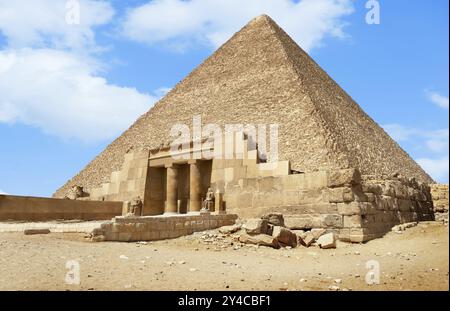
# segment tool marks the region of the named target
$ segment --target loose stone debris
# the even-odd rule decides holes
[[[43,229],[28,229],[24,230],[24,234],[27,235],[32,235],[45,234],[49,234],[50,232],[51,231],[47,228]]]

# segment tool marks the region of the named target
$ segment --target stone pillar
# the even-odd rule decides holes
[[[190,195],[189,212],[199,212],[201,209],[201,175],[200,171],[199,162],[198,162],[194,160],[193,161],[189,161],[190,167]]]
[[[166,183],[166,207],[165,214],[174,214],[178,213],[178,170],[175,166],[171,165],[166,167],[167,174]]]

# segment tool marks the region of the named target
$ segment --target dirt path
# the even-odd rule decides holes
[[[145,245],[136,243],[92,243],[84,241],[83,235],[77,234],[66,235],[58,234],[28,236],[18,233],[0,233],[0,290],[328,290],[332,286],[337,286],[342,290],[449,290],[449,237],[448,226],[436,223],[426,223],[407,230],[403,234],[389,233],[386,237],[360,245],[341,243],[333,250],[322,250],[317,247],[275,250],[270,248],[247,246],[237,248],[236,244],[223,247],[214,242],[210,243],[200,235],[150,243]],[[64,282],[68,270],[65,265],[68,260],[76,260],[80,263],[81,285],[69,285]],[[370,260],[376,260],[380,266],[380,285],[366,285],[365,276],[368,271],[365,263]]]

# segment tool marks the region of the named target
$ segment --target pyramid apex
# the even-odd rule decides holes
[[[273,20],[270,16],[266,14],[261,14],[263,15],[260,15],[251,20],[249,24],[251,24],[263,22],[273,22]]]

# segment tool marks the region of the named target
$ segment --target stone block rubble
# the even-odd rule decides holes
[[[280,213],[264,214],[261,218],[254,218],[246,220],[242,227],[236,225],[233,230],[229,227],[220,228],[219,231],[224,234],[231,234],[232,231],[237,232],[240,229],[238,241],[242,243],[255,245],[272,247],[276,249],[283,247],[290,248],[294,248],[299,246],[308,247],[316,245],[323,249],[336,248],[336,242],[337,238],[336,234],[332,231],[320,228],[308,231],[300,230],[292,230],[284,226],[284,216]]]

